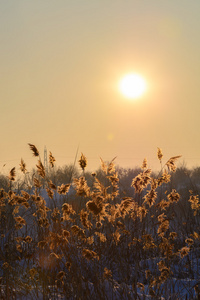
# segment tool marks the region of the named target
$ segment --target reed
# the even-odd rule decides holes
[[[39,156],[39,150],[32,144],[28,144],[35,157],[40,159],[36,162],[37,173],[28,180],[29,184],[26,189],[20,190],[15,189],[16,169],[12,168],[8,175],[9,189],[1,188],[0,197],[0,278],[1,282],[0,299],[25,299],[29,297],[33,299],[57,299],[61,297],[70,299],[199,299],[200,245],[200,226],[199,217],[200,205],[198,192],[190,190],[186,196],[178,191],[173,185],[171,180],[177,169],[176,163],[180,156],[174,156],[163,163],[163,153],[159,147],[157,155],[161,165],[161,172],[155,176],[144,158],[140,171],[131,181],[129,192],[126,194],[120,183],[120,177],[116,169],[114,159],[108,164],[101,159],[101,176],[96,172],[91,175],[91,183],[87,182],[86,174],[87,160],[83,153],[78,161],[83,173],[69,182],[57,185],[46,172]],[[27,181],[26,163],[21,158],[20,170]],[[50,151],[49,156],[50,167],[54,170],[56,161]],[[82,205],[76,206],[77,200]]]

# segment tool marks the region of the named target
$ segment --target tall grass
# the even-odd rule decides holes
[[[25,162],[21,160],[20,169],[24,177],[24,189],[19,191],[15,188],[16,168],[12,169],[8,175],[9,187],[7,191],[2,188],[0,192],[0,278],[1,282],[0,299],[152,299],[199,299],[200,247],[200,221],[199,214],[200,206],[198,193],[194,190],[188,191],[187,198],[174,188],[171,180],[176,172],[176,162],[180,156],[174,156],[164,164],[162,150],[158,149],[157,155],[161,165],[161,171],[156,177],[148,167],[147,160],[143,161],[140,171],[132,180],[128,194],[124,194],[114,162],[106,163],[101,159],[101,167],[103,176],[99,177],[96,173],[92,173],[92,182],[88,184],[85,174],[87,163],[86,157],[82,154],[79,161],[82,172],[81,176],[74,178],[71,183],[57,185],[49,176],[41,161],[38,149],[34,145],[28,144],[37,160],[36,164],[37,174],[30,178],[27,171]],[[49,163],[52,170],[55,165],[55,159],[50,151],[49,156]],[[71,200],[72,193],[76,193],[76,197]]]

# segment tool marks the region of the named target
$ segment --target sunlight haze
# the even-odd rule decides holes
[[[127,74],[120,80],[119,85],[119,89],[122,94],[127,98],[131,100],[141,98],[139,97],[143,96],[147,89],[147,86],[146,81],[141,75],[133,73],[129,73],[131,74]]]
[[[165,161],[172,156],[182,155],[180,162],[184,162],[189,167],[200,166],[199,116],[200,100],[199,80],[200,76],[200,41],[199,37],[200,23],[199,15],[200,9],[200,1],[161,1],[157,0],[147,1],[113,1],[70,1],[66,0],[30,1],[23,0],[13,1],[0,1],[0,37],[1,41],[0,54],[1,137],[0,156],[0,171],[6,173],[8,168],[18,167],[22,157],[27,164],[27,168],[32,168],[37,161],[32,155],[27,143],[34,144],[39,150],[43,159],[44,146],[55,156],[57,165],[73,163],[78,148],[78,156],[82,153],[87,157],[89,170],[94,170],[100,166],[100,157],[106,161],[110,161],[116,156],[116,164],[125,167],[141,166],[145,156],[150,167],[159,169],[160,165],[157,156],[157,146],[162,149]],[[125,75],[130,73],[140,74],[147,81],[148,89],[138,101],[125,101],[123,96],[119,91],[119,80]]]

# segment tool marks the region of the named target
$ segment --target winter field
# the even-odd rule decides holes
[[[36,159],[36,169],[31,172],[27,172],[25,163],[22,159],[20,165],[21,179],[17,179],[17,171],[14,167],[7,176],[0,175],[0,283],[0,299],[44,299],[98,299],[118,300],[139,299],[200,299],[200,205],[199,201],[200,183],[200,168],[189,170],[183,166],[177,169],[178,155],[170,158],[164,162],[162,151],[158,148],[157,156],[161,166],[160,173],[156,174],[149,169],[145,158],[140,168],[134,169],[123,169],[116,167],[114,160],[108,163],[101,160],[101,167],[94,173],[87,172],[87,158],[82,154],[78,162],[82,171],[78,172],[75,166],[64,167],[59,170],[55,168],[55,158],[49,152],[49,168],[45,169],[41,161],[38,149],[34,145],[28,144]]]

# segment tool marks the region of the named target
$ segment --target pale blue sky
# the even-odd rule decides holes
[[[145,156],[153,169],[159,167],[156,157],[157,147],[162,147],[166,160],[171,156],[182,154],[187,166],[196,166],[200,164],[199,114],[200,110],[200,40],[199,36],[200,26],[200,1],[154,1],[118,1],[114,0],[100,1],[62,0],[34,1],[22,0],[8,1],[0,1],[0,99],[1,119],[0,170],[5,170],[1,167],[6,163],[8,167],[19,166],[21,156],[30,168],[34,161],[26,143],[36,144],[43,157],[44,145],[56,156],[58,165],[73,162],[78,144],[80,151],[88,157],[90,170],[99,166],[99,156],[106,160],[110,160],[117,155],[116,163],[129,168],[140,164]],[[118,92],[118,82],[123,75],[130,71],[137,72],[145,77],[149,85],[149,89],[145,96],[138,101],[132,102],[128,101]]]

